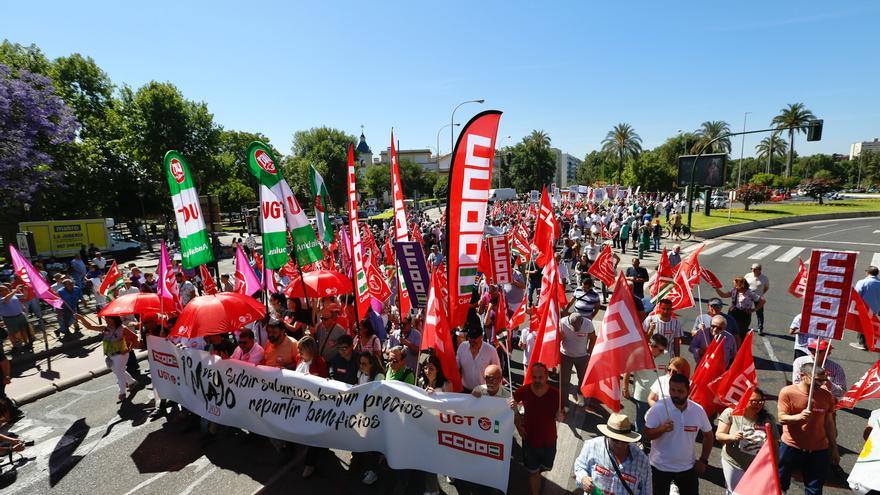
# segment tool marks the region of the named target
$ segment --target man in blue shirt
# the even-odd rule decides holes
[[[83,297],[82,291],[79,287],[75,286],[72,279],[67,278],[63,280],[63,286],[59,293],[59,295],[65,303],[61,312],[61,318],[59,322],[59,330],[56,331],[56,336],[62,339],[67,339],[73,335],[69,330],[70,323],[74,323],[75,332],[80,332],[79,325],[75,317],[79,302]]]
[[[871,310],[876,314],[880,313],[880,275],[880,270],[877,266],[870,265],[866,271],[866,277],[856,283],[855,290]],[[864,350],[869,350],[863,333],[858,333],[858,343],[850,343],[851,346]]]

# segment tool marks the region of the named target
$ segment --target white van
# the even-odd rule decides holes
[[[492,202],[500,200],[513,200],[517,199],[517,194],[515,189],[511,188],[501,188],[497,189],[490,189],[488,201]]]

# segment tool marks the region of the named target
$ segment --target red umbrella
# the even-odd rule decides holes
[[[306,297],[315,298],[319,298],[351,293],[353,288],[351,279],[339,272],[334,270],[316,270],[303,273],[303,277],[302,281],[298,276],[292,278],[285,291],[286,297],[303,297],[303,282],[306,289]]]
[[[154,293],[146,293],[140,292],[138,293],[124,295],[112,301],[98,312],[98,316],[119,316],[136,314],[141,315],[156,314],[161,311],[159,296]],[[174,310],[173,303],[169,305],[166,303],[165,310]]]
[[[265,308],[260,302],[246,295],[230,292],[223,292],[211,295],[206,295],[193,298],[184,308],[171,332],[171,336],[189,338],[231,332],[261,318],[265,315]]]

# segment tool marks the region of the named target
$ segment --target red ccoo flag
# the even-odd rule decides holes
[[[753,332],[750,331],[743,340],[742,344],[729,368],[717,378],[709,381],[708,388],[712,392],[715,404],[720,404],[730,407],[735,406],[750,387],[757,385],[757,377],[752,350]],[[723,349],[719,349],[722,360],[724,355]],[[711,414],[704,404],[707,414]]]
[[[523,298],[518,308],[514,312],[512,316],[508,321],[507,326],[508,331],[510,331],[517,328],[525,321],[528,303],[527,298],[527,292]]]
[[[204,294],[208,295],[215,294],[219,291],[218,290],[215,282],[207,269],[207,268],[204,264],[199,266],[200,271],[200,275],[202,279],[203,289]]]
[[[358,221],[358,207],[356,187],[356,175],[353,144],[349,144],[347,160],[347,198],[349,219],[350,239],[348,248],[352,257],[352,270],[356,305],[357,319],[361,320],[366,317],[370,302],[370,294],[363,257],[361,236]]]
[[[866,344],[871,351],[880,351],[880,319],[864,301],[855,289],[852,289],[850,299],[849,306],[845,321],[845,330],[851,330],[864,334]]]
[[[745,410],[748,406],[750,398],[754,391],[756,387],[753,383],[740,398],[732,412],[732,416],[744,416]]]
[[[878,360],[853,386],[836,405],[836,409],[845,408],[852,409],[857,402],[866,399],[875,399],[880,398],[880,360]]]
[[[651,288],[651,301],[655,303],[666,296],[666,294],[674,287],[674,272],[668,257],[667,249],[664,247],[661,253],[656,275],[654,282]]]
[[[613,376],[594,383],[586,384],[581,385],[580,389],[584,397],[593,397],[598,399],[610,409],[614,412],[619,412],[621,408],[620,403],[620,376]]]
[[[654,361],[645,338],[631,293],[627,286],[625,277],[621,273],[615,282],[613,292],[603,319],[602,330],[599,334],[581,386],[597,382],[623,373],[655,368]]]
[[[706,268],[701,268],[701,275],[702,279],[706,281],[713,289],[719,289],[723,287],[723,284],[713,272]]]
[[[531,371],[534,363],[541,362],[550,369],[560,364],[559,314],[560,305],[557,297],[559,282],[558,270],[554,258],[551,257],[548,263],[544,266],[541,289],[538,306],[539,324],[534,350],[531,355],[523,384],[531,383]]]
[[[552,208],[546,186],[543,189],[540,206],[533,239],[532,240],[532,247],[538,251],[538,255],[535,261],[539,266],[543,267],[554,254],[554,249],[555,238],[559,230],[559,226]]]
[[[765,495],[781,495],[781,484],[779,479],[774,442],[771,429],[772,425],[768,424],[765,426],[767,439],[743,475],[733,492],[734,495],[758,494]]]
[[[802,259],[799,258],[799,268],[796,276],[790,285],[788,291],[791,295],[797,298],[803,298],[806,288],[808,276],[808,271]]]
[[[699,283],[702,269],[699,262],[698,257],[704,246],[705,245],[701,245],[686,257],[676,268],[678,272],[682,274],[684,278],[688,283],[691,288]]]
[[[435,269],[432,274],[432,279],[430,287],[422,339],[420,346],[420,350],[432,349],[435,355],[439,358],[444,374],[453,383],[453,391],[458,392],[462,391],[461,379],[452,342],[452,338],[448,319],[441,302],[441,296],[445,291],[445,282],[442,275],[441,270]]]
[[[613,262],[613,255],[610,246],[606,244],[594,262],[589,268],[587,272],[601,281],[607,286],[611,286],[614,284],[616,273]]]

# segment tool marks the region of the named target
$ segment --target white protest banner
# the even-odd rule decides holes
[[[222,360],[203,351],[179,348],[166,340],[149,335],[148,342],[151,377],[160,397],[179,403],[187,409],[215,423],[241,428],[265,436],[315,446],[359,452],[382,452],[391,467],[397,469],[413,469],[442,474],[507,491],[513,429],[513,414],[505,399],[484,396],[478,399],[469,394],[443,393],[428,394],[414,386],[394,381],[378,381],[352,387],[341,382],[270,367],[256,366],[234,360]]]

